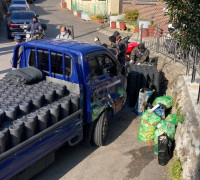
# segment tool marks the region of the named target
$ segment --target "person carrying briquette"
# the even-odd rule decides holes
[[[134,62],[136,64],[142,64],[149,61],[149,57],[150,51],[146,48],[144,47],[146,46],[142,43],[139,44],[139,45],[132,50],[130,58],[132,62]]]
[[[118,59],[122,66],[123,65],[125,64],[125,55],[127,48],[127,44],[124,40],[123,38],[122,40],[120,33],[117,31],[115,31],[112,36],[114,36],[116,39],[116,43],[118,46],[119,51],[118,55]]]

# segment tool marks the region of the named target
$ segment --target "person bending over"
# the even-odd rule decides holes
[[[149,56],[150,52],[146,47],[145,49],[145,45],[142,43],[141,43],[137,46],[139,47],[136,47],[132,50],[131,55],[131,61],[132,61],[136,64],[142,64],[149,61]]]

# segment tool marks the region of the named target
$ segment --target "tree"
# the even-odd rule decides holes
[[[169,22],[176,25],[176,29],[179,30],[175,33],[175,37],[179,39],[181,44],[183,48],[188,49],[191,45],[196,47],[199,51],[200,49],[200,1],[198,0],[163,0],[168,3],[168,8]]]

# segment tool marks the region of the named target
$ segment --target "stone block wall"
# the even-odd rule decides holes
[[[176,101],[175,104],[176,109],[177,107],[181,108],[181,112],[186,115],[186,117],[183,123],[184,124],[179,124],[177,128],[175,138],[176,144],[176,148],[175,148],[177,155],[180,159],[182,163],[183,172],[182,177],[183,180],[200,180],[200,129],[198,115],[196,114],[194,106],[195,106],[192,101],[193,98],[197,98],[197,96],[195,97],[196,96],[191,97],[191,92],[190,85],[186,82],[191,80],[191,77],[185,77],[181,76],[176,79],[175,80],[173,86],[171,90],[171,93],[175,98]],[[175,108],[172,110],[175,111]]]

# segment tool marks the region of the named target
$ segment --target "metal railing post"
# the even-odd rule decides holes
[[[190,70],[190,63],[189,52],[187,50],[186,56],[187,66],[186,70],[186,74],[188,77]]]
[[[198,93],[197,104],[199,104],[200,98],[200,82],[199,85],[199,89]]]
[[[158,23],[157,27],[157,31],[156,29],[157,34],[157,38],[156,49],[157,54],[159,51],[159,41],[160,33],[159,28],[160,30],[160,25]]]
[[[173,63],[177,62],[176,61],[177,55],[177,44],[178,44],[176,40],[174,41],[175,43],[174,49],[175,47],[174,52],[174,56]]]
[[[140,43],[142,43],[142,34],[143,28],[143,24],[141,24],[140,29]]]
[[[196,66],[197,54],[197,50],[196,48],[195,48],[194,52],[195,50],[194,57],[193,67],[192,76],[192,80],[191,81],[192,83],[195,82],[196,72]]]

